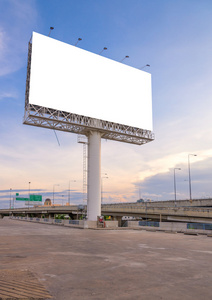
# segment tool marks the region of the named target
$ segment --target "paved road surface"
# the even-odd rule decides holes
[[[51,225],[40,224],[4,219],[0,221],[0,279],[8,278],[9,274],[17,274],[21,280],[20,271],[25,277],[31,274],[32,284],[37,280],[44,288],[46,295],[51,294],[53,300],[104,299],[140,299],[147,300],[162,299],[179,300],[212,299],[212,238],[203,235],[193,236],[136,230],[84,230],[67,228]],[[34,296],[30,299],[42,299]]]

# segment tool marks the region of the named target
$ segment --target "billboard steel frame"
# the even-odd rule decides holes
[[[154,140],[154,135],[152,131],[103,120],[89,117],[68,112],[54,109],[29,103],[30,80],[31,66],[32,44],[30,40],[28,47],[28,55],[25,100],[25,111],[23,124],[39,127],[68,132],[88,136],[88,176],[87,180],[88,184],[87,186],[88,190],[88,201],[87,205],[88,209],[88,220],[97,221],[97,216],[101,214],[101,155],[101,138],[139,145],[145,144]]]
[[[101,138],[112,140],[134,144],[140,145],[145,144],[149,142],[154,140],[154,135],[152,131],[129,126],[116,123],[93,118],[85,116],[49,108],[37,105],[31,104],[29,102],[30,77],[31,67],[31,63],[32,43],[29,41],[28,50],[27,79],[26,80],[25,107],[24,124],[51,129],[80,134],[88,136],[90,131],[97,130],[101,133]]]
[[[53,109],[31,104],[28,103],[25,108],[24,124],[40,127],[69,132],[80,134],[88,136],[90,131],[97,130],[101,133],[102,138],[112,140],[134,144],[141,145],[154,140],[154,134],[150,131],[124,125],[83,116]]]

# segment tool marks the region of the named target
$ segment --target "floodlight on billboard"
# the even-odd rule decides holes
[[[92,129],[96,129],[101,132],[103,138],[138,144],[142,144],[150,141],[154,139],[152,131],[152,106],[151,83],[151,74],[90,52],[34,32],[32,39],[32,43],[29,43],[28,62],[25,104],[25,111],[24,124],[83,134],[87,135],[87,132]]]

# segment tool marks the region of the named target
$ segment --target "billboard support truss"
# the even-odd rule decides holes
[[[123,125],[116,123],[101,120],[61,111],[40,106],[31,104],[28,103],[25,108],[24,124],[57,130],[79,134],[88,136],[89,132],[92,130],[98,130],[101,134],[102,138],[107,139],[123,142],[134,144],[141,145],[154,140],[154,135],[151,131]]]
[[[79,134],[88,136],[90,131],[97,130],[101,133],[101,138],[124,142],[139,145],[146,144],[146,143],[154,140],[154,135],[152,131],[124,125],[117,123],[93,118],[85,116],[67,112],[36,105],[29,103],[30,76],[31,70],[31,64],[32,44],[33,43],[29,42],[28,47],[28,53],[27,76],[26,81],[25,104],[25,112],[24,119],[23,123],[29,125],[57,130]]]

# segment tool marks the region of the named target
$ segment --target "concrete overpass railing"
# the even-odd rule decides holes
[[[10,219],[14,219],[16,220],[32,222],[46,224],[63,226],[79,228],[83,228],[85,229],[89,228],[89,229],[93,228],[93,229],[98,227],[97,221],[79,220],[65,220],[61,219],[45,218],[39,218],[35,217],[35,218],[30,217],[12,216],[11,215]],[[105,221],[103,224],[103,228],[117,228],[118,226],[118,221]]]
[[[190,233],[203,234],[207,235],[208,234],[212,234],[212,224],[196,223],[192,223],[164,222],[160,222],[130,221],[125,221],[127,222],[126,226],[130,228],[134,228],[139,229],[137,228],[144,229],[149,229],[161,231],[179,232],[184,233]]]
[[[212,235],[212,224],[204,223],[194,223],[172,222],[165,222],[143,221],[125,221],[125,227],[133,229],[139,229],[156,231],[175,232],[179,232],[187,234],[197,234]],[[47,218],[32,218],[16,216],[11,216],[10,219],[31,222],[63,226],[79,228],[94,228],[92,229],[98,228],[98,224],[94,221],[80,220],[66,220]],[[118,221],[105,221],[102,228],[118,228]]]
[[[32,222],[46,224],[64,226],[66,226],[80,228],[96,228],[97,226],[97,222],[93,221],[81,220],[65,220],[61,219],[45,218],[40,218],[34,217],[36,218],[30,217],[12,216],[11,215],[10,219]]]
[[[145,217],[145,215],[152,216],[156,215],[171,216],[191,217],[206,218],[212,219],[212,208],[184,207],[170,208],[172,207],[153,207],[137,206],[131,205],[123,206],[125,205],[121,206],[104,206],[102,209],[102,213],[105,214],[112,214],[116,213],[122,215],[141,215]]]

